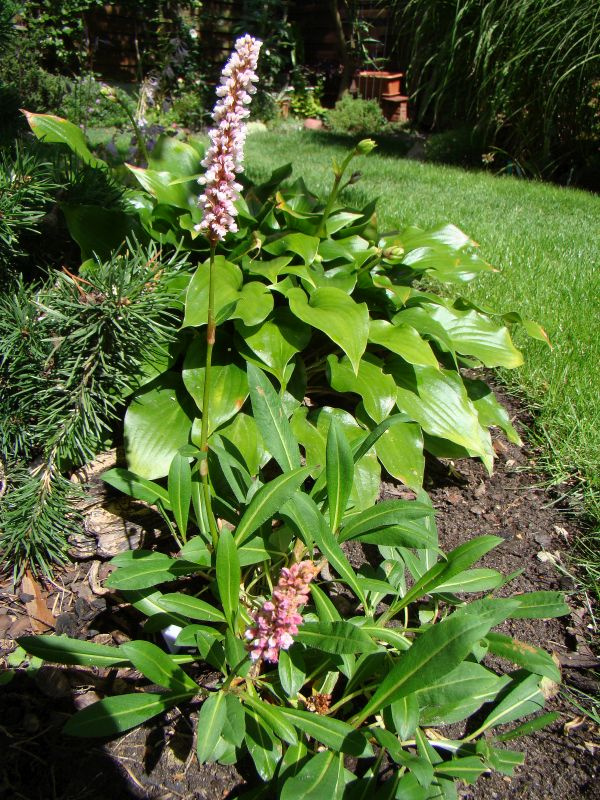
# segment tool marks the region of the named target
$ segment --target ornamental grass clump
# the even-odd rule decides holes
[[[193,267],[169,278],[180,327],[163,358],[148,364],[148,382],[132,396],[124,424],[128,467],[106,472],[104,480],[161,511],[180,552],[127,551],[116,556],[106,585],[148,619],[143,631],[178,630],[175,655],[148,639],[113,646],[55,636],[20,638],[26,652],[55,663],[138,669],[154,688],[104,698],[73,715],[64,730],[75,737],[116,735],[191,700],[198,708],[196,743],[198,761],[230,765],[249,755],[267,795],[289,800],[311,797],[456,797],[455,780],[473,782],[486,770],[512,774],[523,755],[504,747],[505,741],[555,720],[555,714],[540,714],[549,682],[560,682],[560,671],[548,653],[492,630],[509,619],[558,617],[568,611],[560,593],[541,591],[500,598],[494,594],[510,580],[495,570],[472,567],[504,539],[478,536],[445,554],[440,549],[432,504],[422,488],[424,452],[478,455],[492,468],[491,424],[517,437],[505,412],[482,381],[462,379],[460,363],[516,366],[521,359],[503,322],[461,298],[452,301],[427,292],[423,275],[465,281],[488,267],[470,239],[451,225],[435,231],[378,232],[374,203],[357,210],[339,205],[339,192],[358,176],[345,177],[351,162],[370,153],[375,143],[364,139],[337,165],[328,197],[315,197],[300,181],[286,186],[287,169],[277,171],[265,185],[240,187],[242,122],[259,43],[243,36],[223,78],[202,198],[197,197],[198,154],[191,145],[164,140],[146,170],[130,167],[146,191],[139,223],[166,251],[187,249]],[[417,498],[377,501],[381,465],[414,490]],[[497,733],[496,726],[535,714],[526,724]],[[516,666],[504,675],[496,671],[498,657]],[[369,561],[347,557],[369,546]]]

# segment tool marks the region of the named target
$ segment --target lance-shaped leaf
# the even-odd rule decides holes
[[[170,505],[179,530],[184,538],[186,536],[192,492],[192,481],[191,470],[188,458],[176,452],[169,469],[168,482],[168,488]]]
[[[520,605],[516,612],[512,614],[512,618],[539,619],[546,619],[565,615],[571,612],[565,601],[563,593],[550,591],[538,591],[536,592],[524,593],[516,597],[519,601]]]
[[[460,664],[468,654],[473,644],[486,635],[492,626],[505,619],[516,606],[513,600],[494,600],[478,607],[478,614],[469,614],[456,612],[448,618],[426,630],[406,653],[402,654],[367,704],[356,717],[356,722],[361,722],[380,709],[400,698],[434,683],[441,671],[450,671]]]
[[[542,709],[544,705],[544,696],[539,686],[540,680],[539,675],[529,675],[515,684],[512,689],[510,686],[499,702],[486,718],[478,730],[482,731],[536,712]]]
[[[363,734],[359,732],[346,722],[306,711],[286,707],[282,707],[278,709],[280,715],[287,719],[295,726],[333,750],[351,755],[368,757],[373,753]]]
[[[286,780],[280,796],[280,800],[322,800],[326,798],[330,800],[342,800],[344,793],[345,783],[343,758],[340,754],[329,751],[325,751],[317,754],[301,767],[297,774]]]
[[[350,517],[340,533],[340,541],[357,538],[370,533],[392,526],[406,529],[407,533],[413,533],[420,537],[420,548],[430,544],[436,544],[425,524],[424,520],[433,515],[433,508],[417,501],[387,500],[379,503],[375,506]]]
[[[278,673],[279,679],[283,689],[287,696],[294,699],[306,680],[306,670],[301,649],[292,647],[289,651],[283,650],[279,652]]]
[[[323,622],[308,622],[301,626],[295,639],[309,647],[336,655],[378,651],[377,647],[369,635],[357,626],[345,621],[338,620]]]
[[[170,504],[168,491],[159,484],[141,477],[126,469],[117,467],[104,472],[101,476],[102,480],[122,492],[138,500],[154,505],[160,502],[163,507],[168,510],[170,509]]]
[[[267,781],[272,779],[281,758],[282,750],[281,744],[268,724],[252,709],[245,707],[246,719],[246,745],[258,773],[262,780]]]
[[[198,598],[193,596],[181,593],[169,593],[163,595],[156,600],[156,604],[162,609],[171,612],[179,614],[195,620],[214,622],[221,622],[225,621],[225,617],[221,611],[213,606]]]
[[[326,449],[326,468],[327,490],[330,524],[333,531],[337,531],[344,514],[352,488],[354,476],[354,464],[350,444],[334,417],[332,417],[328,433]]]
[[[358,304],[342,290],[337,288],[318,288],[312,294],[309,301],[303,289],[295,288],[286,293],[292,313],[304,322],[323,332],[345,352],[349,359],[355,374],[358,374],[360,360],[366,348],[369,326],[369,313],[365,303]]]
[[[160,694],[145,692],[120,695],[105,698],[83,709],[69,719],[63,730],[66,734],[77,737],[94,737],[109,736],[124,732],[141,724],[180,702],[189,699],[191,693],[166,693]]]
[[[244,703],[255,711],[273,731],[279,738],[291,745],[295,745],[298,740],[298,736],[294,726],[294,721],[288,721],[283,713],[284,709],[248,695],[244,695]]]
[[[200,689],[195,681],[186,674],[183,669],[174,663],[171,657],[151,642],[141,641],[132,641],[121,645],[120,650],[133,665],[138,670],[152,682],[176,692],[189,692],[191,696]]]
[[[259,430],[267,448],[284,472],[300,467],[300,454],[298,445],[293,435],[283,406],[280,398],[275,391],[271,383],[262,371],[249,362],[246,367],[253,412]]]
[[[197,756],[200,764],[206,762],[213,752],[224,727],[226,716],[226,696],[224,692],[218,691],[210,694],[208,698],[203,703],[198,716],[197,729]]]
[[[45,661],[61,664],[108,667],[127,662],[128,658],[121,653],[118,648],[86,641],[51,635],[18,637],[18,644],[28,653]]]
[[[561,672],[549,654],[543,650],[530,644],[516,640],[506,635],[490,631],[486,638],[490,652],[521,666],[536,674],[544,676],[557,683],[561,682]]]
[[[241,577],[241,571],[237,549],[233,536],[229,530],[223,529],[220,533],[217,547],[216,564],[217,585],[220,599],[230,628],[235,633],[235,620],[238,612]]]

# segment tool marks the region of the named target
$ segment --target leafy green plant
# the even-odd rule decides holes
[[[326,117],[327,124],[335,133],[350,134],[372,134],[380,132],[385,128],[387,123],[379,105],[376,100],[364,100],[360,98],[353,98],[349,93],[345,93],[341,99],[337,101],[334,109],[328,111]]]

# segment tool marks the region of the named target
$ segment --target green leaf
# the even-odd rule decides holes
[[[525,593],[514,597],[519,601],[520,605],[518,609],[510,616],[514,619],[544,619],[562,616],[570,613],[570,609],[564,600],[564,594],[560,592],[546,591],[539,591],[535,592]]]
[[[161,713],[182,701],[189,699],[189,692],[175,694],[171,693],[156,694],[156,693],[141,692],[137,693],[119,695],[105,698],[81,710],[68,720],[63,730],[68,735],[78,737],[96,737],[109,736],[123,732],[140,725],[149,719]]]
[[[378,649],[369,635],[356,626],[349,622],[340,620],[338,621],[314,622],[304,623],[300,628],[294,640],[312,648],[336,655],[369,652],[374,652]]]
[[[330,525],[333,531],[337,531],[344,514],[352,488],[354,475],[354,465],[350,444],[334,418],[332,418],[329,429],[326,448],[326,474]]]
[[[172,559],[162,553],[154,552],[142,559],[136,560],[127,566],[119,568],[109,575],[105,583],[106,587],[123,590],[147,589],[163,582],[175,580],[183,575],[197,571],[197,565],[188,562]]]
[[[168,492],[159,484],[145,479],[126,469],[117,467],[104,472],[101,477],[101,479],[118,490],[136,499],[155,506],[159,502],[165,509],[170,510],[170,504]]]
[[[298,648],[293,648],[289,651],[283,650],[279,652],[278,673],[279,679],[282,687],[287,696],[292,699],[296,697],[306,679],[305,665],[301,650]]]
[[[422,547],[436,543],[425,524],[425,520],[434,514],[432,507],[417,501],[396,500],[392,499],[379,502],[374,506],[348,518],[348,521],[341,530],[339,538],[341,542],[368,534],[390,526],[398,527],[416,535],[418,542],[417,546]]]
[[[536,674],[544,676],[557,683],[561,683],[561,672],[549,654],[543,650],[530,644],[516,640],[506,635],[490,631],[486,638],[490,652],[521,666]]]
[[[348,358],[337,359],[333,354],[327,357],[330,385],[337,391],[342,393],[349,392],[356,393],[362,398],[366,412],[374,422],[380,423],[389,415],[396,402],[396,385],[392,376],[384,373],[382,368],[383,362],[368,353],[360,359],[357,370],[353,366]]]
[[[178,138],[162,133],[158,138],[151,152],[148,165],[152,170],[168,172],[174,177],[194,179],[201,170],[201,158],[197,150],[191,145]],[[198,183],[194,180],[197,191]]]
[[[512,424],[507,410],[501,405],[488,385],[484,381],[474,380],[463,377],[463,381],[469,397],[477,411],[480,423],[484,427],[488,428],[494,426],[498,427],[503,431],[510,442],[521,446],[523,442]]]
[[[422,487],[425,464],[425,460],[423,452],[423,436],[420,426],[415,423],[396,421],[384,431],[375,446],[377,455],[387,472],[410,488],[418,490]]]
[[[509,600],[496,600],[484,606],[480,604],[476,614],[463,614],[456,612],[446,619],[428,629],[419,637],[408,651],[400,656],[397,662],[387,675],[374,694],[357,716],[357,721],[361,722],[380,709],[417,690],[426,688],[435,682],[442,671],[448,672],[458,666],[468,654],[473,644],[486,635],[490,628],[508,616],[514,607],[514,602]]]
[[[187,530],[192,490],[192,483],[191,470],[188,459],[177,452],[174,456],[169,469],[168,482],[168,489],[170,504],[177,526],[185,540]]]
[[[454,758],[448,761],[442,762],[434,768],[435,773],[462,780],[468,784],[472,784],[476,782],[478,778],[487,768],[478,756],[470,756],[461,758]]]
[[[210,694],[202,705],[198,716],[197,727],[197,756],[200,764],[205,763],[214,751],[218,740],[222,733],[226,718],[226,694],[220,690]]]
[[[271,291],[264,283],[257,281],[251,281],[244,284],[240,293],[239,299],[234,312],[230,317],[234,319],[241,319],[243,324],[247,326],[255,326],[263,322],[269,315],[273,308],[274,303]]]
[[[330,800],[342,800],[345,784],[343,759],[340,754],[326,751],[313,756],[307,763],[302,766],[295,776],[289,778],[285,782],[279,800],[322,800],[326,798]]]
[[[149,480],[167,476],[172,461],[179,448],[188,443],[194,414],[193,404],[182,383],[180,376],[172,372],[167,372],[134,395],[125,415],[124,431],[125,451],[129,469],[141,477]]]
[[[365,303],[358,304],[341,289],[333,288],[317,288],[308,299],[304,291],[298,287],[288,291],[287,296],[292,313],[304,322],[323,332],[345,352],[349,359],[355,374],[358,374],[360,360],[366,348],[369,328],[369,312]]]
[[[516,738],[529,735],[556,721],[560,716],[560,712],[548,712],[520,725],[509,731],[496,737],[497,740],[503,742]]]
[[[20,636],[17,641],[26,652],[45,661],[61,664],[108,667],[117,664],[121,664],[128,659],[122,656],[117,648],[76,639],[52,635]]]
[[[244,413],[237,413],[231,422],[219,430],[219,436],[227,442],[234,446],[251,476],[256,476],[260,468],[270,456],[268,455],[254,417]]]
[[[78,126],[60,117],[49,114],[40,114],[24,111],[28,123],[35,136],[46,143],[57,143],[66,145],[87,164],[92,167],[107,167],[107,163],[92,155],[87,146],[84,134]]]
[[[195,620],[213,622],[225,622],[225,617],[221,611],[213,606],[198,598],[187,594],[177,592],[162,595],[157,601],[157,605],[162,609],[166,611],[176,613]]]
[[[515,686],[506,693],[480,726],[479,730],[485,730],[501,724],[507,723],[536,712],[542,709],[544,704],[544,696],[539,687],[540,677],[536,675],[530,675],[524,679],[517,682]]]
[[[247,694],[244,697],[244,703],[255,711],[272,731],[281,739],[291,745],[295,745],[299,739],[293,723],[289,722],[283,713],[283,709]]]
[[[249,394],[247,375],[243,367],[233,361],[229,349],[218,344],[213,352],[210,381],[209,434],[233,417],[240,411]],[[185,387],[195,402],[200,412],[204,412],[204,396],[206,349],[205,336],[194,340],[188,349],[183,364],[182,376]],[[196,444],[200,441],[199,433],[193,432],[192,439]]]
[[[215,318],[218,324],[229,318],[239,298],[243,279],[240,269],[234,264],[226,260],[225,256],[215,256],[214,267]],[[187,291],[183,327],[207,325],[208,303],[209,260],[198,266],[191,280]]]
[[[507,328],[496,323],[487,316],[474,310],[462,311],[431,303],[426,306],[427,313],[437,322],[444,327],[452,343],[453,347],[457,352],[477,358],[487,367],[499,367],[514,368],[520,366],[523,362],[523,356],[514,346]]]
[[[286,367],[295,354],[303,350],[309,343],[311,336],[311,331],[309,326],[303,324],[290,313],[289,309],[282,307],[276,309],[270,317],[259,325],[249,326],[242,323],[236,323],[236,331],[243,337],[244,343],[266,366],[270,368],[281,385],[285,383]]]
[[[242,745],[245,733],[245,716],[243,706],[238,696],[229,693],[225,695],[226,703],[226,717],[222,732],[223,738],[228,742],[238,748]]]
[[[248,507],[240,520],[235,533],[235,541],[238,546],[245,542],[248,537],[264,523],[280,511],[282,507],[298,489],[310,472],[310,467],[302,467],[285,473],[274,479],[259,489],[252,499]]]
[[[464,388],[459,377],[438,369],[407,364],[396,357],[388,359],[387,366],[397,384],[397,407],[422,426],[424,430],[431,435],[446,439],[464,447],[470,452],[481,457],[491,467],[491,443],[488,431],[481,427],[477,413]]]
[[[496,570],[485,568],[479,568],[461,572],[449,580],[439,585],[435,589],[435,593],[447,592],[454,593],[483,592],[496,588],[504,583],[504,576]]]
[[[69,233],[80,248],[82,261],[95,257],[102,260],[109,260],[114,252],[128,240],[136,239],[140,243],[147,239],[138,217],[126,213],[120,209],[108,209],[98,206],[79,203],[75,204],[61,203],[60,207],[65,217]]]
[[[429,343],[422,339],[417,330],[410,325],[401,322],[395,325],[383,320],[371,320],[369,328],[369,342],[382,346],[402,357],[407,363],[438,368],[438,361]]]
[[[281,743],[275,738],[272,730],[254,710],[245,706],[246,722],[246,745],[259,775],[263,781],[268,781],[273,778],[282,753]]]
[[[199,691],[198,685],[178,666],[173,661],[165,652],[152,643],[144,641],[133,641],[122,644],[119,649],[132,664],[138,670],[149,680],[174,692],[188,692],[192,695]]]
[[[284,472],[300,467],[300,455],[297,443],[293,435],[281,401],[270,382],[263,372],[252,364],[248,363],[247,372],[251,401],[255,419],[266,446]]]
[[[216,558],[216,567],[217,585],[222,606],[230,629],[235,633],[235,620],[238,612],[241,577],[241,570],[235,541],[230,531],[224,528],[219,535]]]
[[[285,707],[277,709],[281,715],[310,736],[335,751],[357,756],[370,756],[372,752],[366,741],[364,736],[347,723],[333,718],[301,710]]]
[[[314,262],[320,241],[318,237],[307,235],[303,233],[289,233],[279,237],[267,244],[263,245],[263,250],[275,256],[281,256],[289,252],[299,255],[303,260],[305,265],[309,266]]]

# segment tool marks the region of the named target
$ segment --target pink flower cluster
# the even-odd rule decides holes
[[[236,173],[242,172],[243,150],[246,134],[244,119],[250,114],[248,107],[256,88],[253,84],[257,81],[256,69],[261,42],[247,35],[236,40],[235,51],[222,71],[221,84],[217,89],[218,100],[213,111],[213,119],[216,125],[209,133],[211,144],[202,163],[207,171],[198,181],[206,187],[198,199],[203,212],[203,219],[195,229],[205,232],[212,243],[222,240],[228,232],[237,232],[235,217],[237,213],[233,203],[238,199],[241,186],[235,181]]]
[[[282,569],[277,586],[273,591],[272,599],[264,603],[261,609],[253,614],[254,625],[246,631],[246,639],[251,642],[249,646],[251,660],[256,661],[262,658],[272,663],[277,663],[280,649],[287,650],[293,642],[293,636],[298,633],[298,626],[303,620],[297,609],[307,603],[309,592],[309,585],[320,568],[311,561],[303,561]]]

